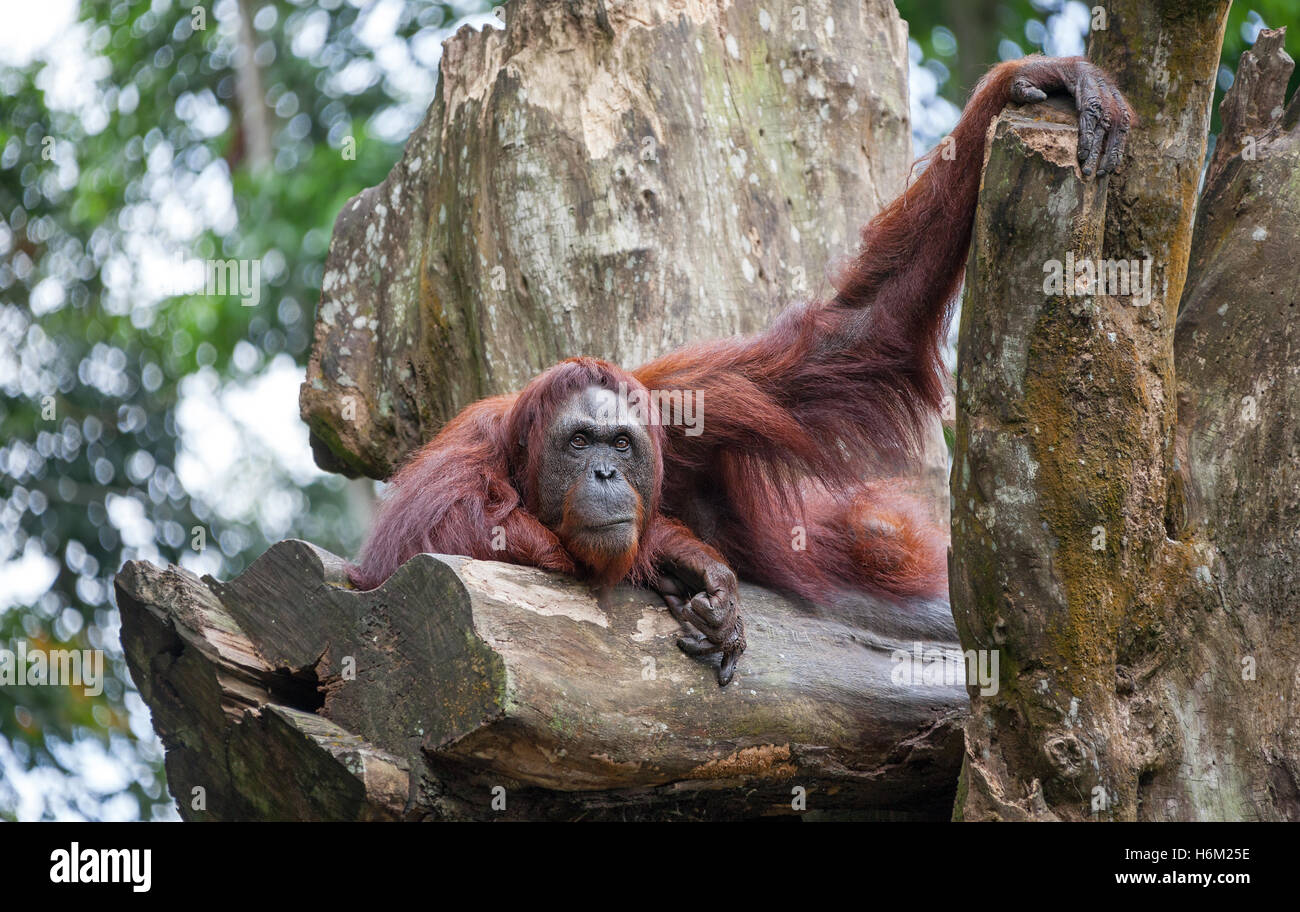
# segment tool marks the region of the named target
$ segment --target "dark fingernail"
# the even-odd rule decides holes
[[[718,679],[720,686],[726,686],[733,678],[738,656],[725,658],[719,669]]]

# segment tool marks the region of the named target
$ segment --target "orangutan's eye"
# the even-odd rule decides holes
[[[570,444],[573,448],[578,449],[586,448],[589,444],[587,437],[581,433],[575,433],[570,440]]]
[[[631,445],[630,438],[626,435],[620,435],[614,440],[614,445],[616,449],[622,452],[625,452],[630,449]]]

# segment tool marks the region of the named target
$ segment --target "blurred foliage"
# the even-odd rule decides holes
[[[254,44],[241,44],[236,0],[206,5],[197,19],[190,3],[86,0],[80,11],[81,72],[61,79],[53,58],[0,69],[0,523],[0,564],[9,576],[53,574],[48,589],[23,601],[0,591],[0,647],[104,649],[107,681],[102,696],[86,697],[81,688],[0,686],[0,750],[8,744],[10,765],[44,776],[44,817],[147,817],[170,814],[159,753],[122,659],[111,578],[127,559],[175,562],[224,577],[238,572],[278,537],[304,537],[343,554],[356,550],[358,522],[349,519],[343,480],[317,475],[297,483],[268,457],[239,465],[236,478],[275,492],[232,513],[224,499],[187,490],[177,473],[185,449],[178,414],[189,388],[217,396],[230,384],[251,383],[272,364],[305,361],[332,222],[348,197],[383,179],[432,94],[438,48],[448,24],[487,3],[387,3],[364,8],[340,1],[248,3]],[[261,264],[261,300],[251,308],[232,295],[172,294],[180,258],[256,258]],[[250,52],[262,78],[273,160],[260,169],[249,162],[238,103],[236,70]],[[19,797],[0,772],[0,817],[15,815]],[[119,777],[89,775],[104,763],[125,772]],[[194,527],[202,527],[207,548],[196,553]]]

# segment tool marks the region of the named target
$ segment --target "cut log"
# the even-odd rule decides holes
[[[831,609],[802,604],[753,586],[742,586],[749,642],[734,684],[719,689],[710,666],[682,655],[674,643],[681,630],[652,593],[623,586],[599,601],[579,582],[533,569],[456,557],[418,555],[378,590],[358,593],[346,584],[338,557],[292,540],[274,546],[241,576],[227,583],[141,562],[128,563],[116,580],[128,664],[166,746],[168,781],[185,819],[601,819],[732,818],[774,815],[945,818],[951,813],[967,702],[964,681],[899,679],[919,652],[933,669],[959,657],[946,601],[895,603],[866,597],[851,597]]]

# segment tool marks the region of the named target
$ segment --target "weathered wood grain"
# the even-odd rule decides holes
[[[679,653],[677,626],[652,594],[622,586],[601,603],[581,583],[528,568],[430,554],[414,557],[379,590],[358,593],[342,582],[339,559],[303,542],[278,543],[241,576],[226,583],[133,561],[117,578],[128,662],[168,749],[168,779],[187,819],[554,818],[721,818],[792,814],[796,787],[805,790],[809,815],[947,817],[955,787],[967,693],[961,683],[894,683],[895,652],[956,651],[951,619],[943,601],[901,605],[859,596],[831,608],[801,604],[752,586],[742,587],[750,642],[733,685],[719,689],[709,667]],[[186,807],[194,787],[206,789],[206,811]],[[505,789],[506,809],[492,809],[493,788]]]
[[[1103,187],[1082,179],[1075,168],[1073,128],[1028,122],[1017,112],[1005,112],[995,128],[979,204],[961,328],[957,447],[953,480],[952,600],[964,646],[1000,651],[1002,677],[997,695],[973,696],[958,813],[963,819],[1093,820],[1300,820],[1300,709],[1297,705],[1300,587],[1300,373],[1295,356],[1300,285],[1294,263],[1300,244],[1300,100],[1282,105],[1291,66],[1278,35],[1264,32],[1224,102],[1226,131],[1198,203],[1195,194],[1226,2],[1173,4],[1135,0],[1112,12],[1115,29],[1093,37],[1141,116],[1130,162]],[[1045,265],[1068,254],[1079,260],[1153,259],[1150,300],[1074,286],[1073,295],[1044,288]],[[1160,46],[1155,62],[1143,58],[1143,34]]]

